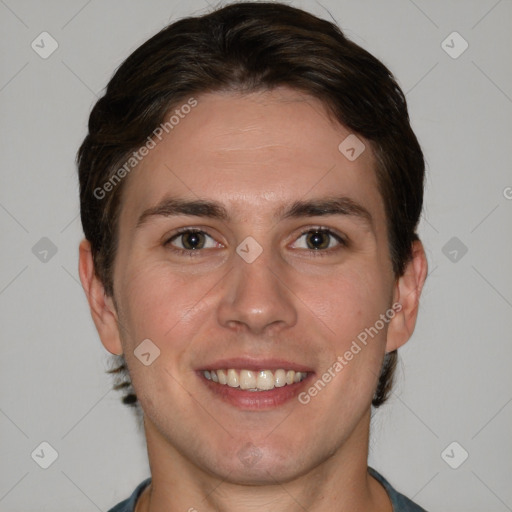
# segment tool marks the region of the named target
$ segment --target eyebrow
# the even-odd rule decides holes
[[[275,212],[274,217],[280,219],[299,218],[320,216],[339,215],[351,217],[362,222],[373,230],[373,217],[366,208],[349,197],[343,196],[337,196],[306,200],[299,200],[294,202],[289,206],[282,206]],[[191,216],[203,217],[223,221],[229,221],[230,217],[225,207],[220,203],[215,201],[199,199],[195,200],[167,197],[158,204],[145,210],[139,217],[137,223],[137,229],[153,217]]]

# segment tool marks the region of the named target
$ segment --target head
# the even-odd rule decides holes
[[[186,445],[186,430],[209,417],[202,408],[185,410],[191,393],[196,401],[209,404],[196,374],[217,360],[244,356],[290,358],[308,366],[311,387],[330,367],[334,376],[315,398],[286,412],[301,419],[307,408],[315,423],[289,441],[297,448],[316,430],[329,429],[323,455],[347,438],[372,404],[380,407],[391,390],[397,348],[407,341],[414,327],[418,300],[426,272],[425,257],[416,232],[422,206],[424,170],[423,154],[410,126],[405,97],[387,67],[344,36],[336,25],[284,4],[257,2],[230,5],[203,16],[182,19],[166,27],[136,50],[119,68],[90,114],[89,131],[78,153],[82,223],[86,239],[81,256],[81,274],[102,342],[112,354],[122,354],[118,369],[126,379],[118,385],[130,389],[124,403],[141,404],[156,431],[181,448]],[[265,457],[284,444],[277,431],[272,435],[241,412],[251,439]],[[342,370],[332,370],[337,357],[347,352],[365,329],[376,331]],[[144,339],[151,339],[161,354],[150,366],[142,365],[133,352]],[[201,459],[205,466],[217,464],[216,455],[203,448],[211,441],[205,433],[187,455]],[[262,252],[249,263],[235,249],[250,236],[249,251]],[[357,158],[348,158],[342,142],[355,135]],[[345,427],[336,427],[336,413],[326,423],[326,406],[349,420]],[[177,230],[188,225],[203,233],[180,235]],[[279,412],[268,412],[269,428],[280,419]],[[345,392],[347,399],[337,410],[336,393]],[[216,443],[232,436],[219,431]],[[189,247],[189,256],[174,252]]]

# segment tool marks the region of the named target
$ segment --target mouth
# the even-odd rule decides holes
[[[237,370],[239,369],[219,369],[217,370],[204,370],[202,373],[205,378],[221,385],[248,391],[255,392],[267,391],[301,382],[308,376],[308,372],[280,369],[273,371],[268,369],[264,370],[256,371],[245,369]]]
[[[234,361],[227,361],[210,368],[197,370],[197,373],[201,381],[215,397],[242,410],[268,410],[282,405],[296,397],[307,385],[314,373],[311,369],[288,363],[280,362],[262,362],[258,364],[253,362],[239,361],[237,365]]]

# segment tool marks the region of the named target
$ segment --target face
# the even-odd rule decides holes
[[[389,255],[384,208],[376,183],[374,158],[369,143],[358,137],[366,148],[356,160],[348,159],[337,147],[351,132],[330,120],[321,102],[284,87],[274,91],[249,94],[220,93],[197,96],[197,105],[155,146],[126,180],[119,223],[119,243],[114,272],[115,311],[120,325],[119,338],[145,418],[147,438],[164,453],[185,460],[190,466],[225,479],[241,482],[264,482],[278,475],[284,480],[300,475],[360,440],[384,355],[389,321],[381,321],[395,300],[396,284]],[[144,339],[150,348],[146,366],[133,353]],[[363,345],[361,333],[373,327],[372,334]]]

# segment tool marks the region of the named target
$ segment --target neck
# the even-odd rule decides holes
[[[331,512],[335,510],[341,512],[392,512],[392,506],[384,488],[367,473],[367,463],[370,414],[369,411],[363,422],[335,453],[314,467],[286,481],[280,480],[279,475],[267,470],[266,482],[251,484],[237,482],[233,474],[217,475],[207,472],[193,464],[170,445],[146,418],[144,422],[146,434],[152,481],[138,500],[135,512],[154,512],[165,510],[172,512],[211,512],[220,510],[231,512],[243,510],[247,512],[269,512],[279,510],[286,512]]]

